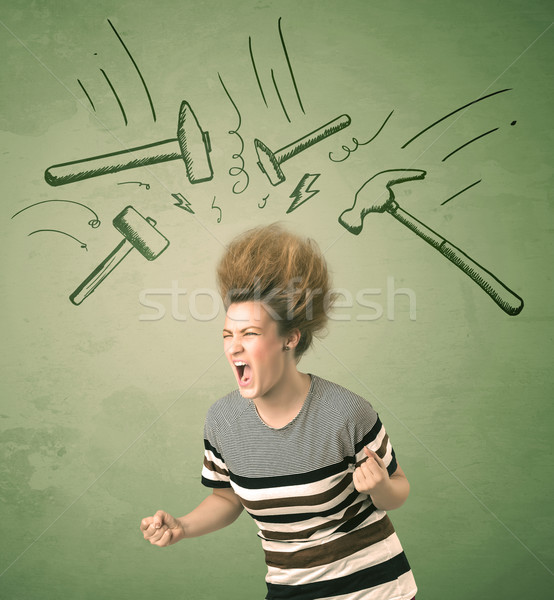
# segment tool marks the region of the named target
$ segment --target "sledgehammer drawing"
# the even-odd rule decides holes
[[[166,140],[130,149],[56,165],[49,167],[45,173],[45,181],[53,186],[57,186],[107,174],[119,172],[124,170],[156,164],[180,159],[184,160],[188,178],[191,183],[198,183],[213,179],[213,172],[209,156],[211,149],[210,140],[208,132],[202,130],[194,113],[187,102],[183,101],[180,108],[176,138]]]
[[[523,307],[523,299],[507,287],[489,271],[473,260],[461,250],[401,208],[395,200],[392,185],[413,180],[424,179],[426,171],[415,169],[394,169],[379,172],[364,183],[355,195],[354,205],[342,213],[339,218],[339,222],[351,233],[357,235],[362,231],[364,218],[371,213],[389,213],[440,252],[474,281],[509,315],[516,315],[520,313]]]
[[[70,296],[70,301],[77,306],[82,303],[123,259],[134,249],[138,250],[147,260],[151,261],[156,259],[169,245],[169,241],[155,228],[156,222],[149,217],[145,218],[131,206],[127,207],[113,219],[113,226],[125,237],[122,241],[110,254],[80,285]]]

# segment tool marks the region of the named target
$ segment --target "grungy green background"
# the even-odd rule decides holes
[[[263,598],[265,566],[254,525],[246,514],[227,530],[164,549],[149,546],[138,531],[139,521],[160,507],[181,516],[207,494],[200,484],[203,418],[209,405],[235,385],[219,341],[224,312],[215,298],[214,267],[226,243],[246,227],[278,221],[319,241],[343,295],[330,323],[328,334],[301,363],[302,368],[343,384],[369,399],[380,413],[413,488],[408,503],[391,515],[413,567],[422,600],[547,598],[553,585],[552,422],[553,247],[552,170],[552,4],[544,0],[488,0],[457,2],[434,0],[214,0],[108,1],[2,1],[2,321],[4,345],[1,408],[1,507],[0,596],[14,600],[195,598],[237,600]],[[410,168],[427,170],[426,179],[395,186],[398,203],[482,264],[526,301],[521,315],[509,317],[460,270],[387,214],[370,214],[359,237],[349,233],[337,221],[363,183],[381,170]],[[192,186],[182,163],[174,162],[53,188],[42,176],[48,166],[174,137],[180,101],[188,100],[212,142],[213,180]],[[153,263],[134,252],[77,308],[67,297],[121,239],[111,220],[128,204],[155,220],[171,246]],[[349,127],[284,164],[285,182],[274,188],[256,166],[255,137],[277,150],[345,112],[353,119]],[[321,175],[312,187],[320,192],[287,215],[293,191],[305,173]],[[447,118],[402,150],[402,144],[427,126],[474,99],[509,88]],[[156,121],[139,77],[108,18],[135,59],[151,95]],[[92,212],[74,203],[49,202],[15,213],[46,199],[79,202],[97,213],[103,225],[91,228]],[[171,193],[187,197],[195,214],[176,207]],[[298,90],[296,94],[279,34],[279,20]],[[373,137],[392,110],[393,114],[376,138],[347,156],[346,150]],[[495,127],[495,131],[443,160],[453,150]],[[264,102],[251,64],[249,39],[265,98]],[[244,173],[237,172],[241,144],[236,129],[244,141]],[[101,69],[110,79],[127,117],[128,125]],[[221,78],[240,113],[240,120],[221,84]]]

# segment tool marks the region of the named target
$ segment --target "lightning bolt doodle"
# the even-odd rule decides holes
[[[180,193],[174,193],[176,194],[171,194],[173,198],[177,200],[178,201],[174,205],[192,214],[195,214],[191,207],[191,203]]]
[[[297,209],[301,205],[317,194],[321,190],[310,190],[311,187],[319,177],[321,174],[312,174],[306,173],[300,181],[289,197],[294,199],[286,212],[288,214]]]

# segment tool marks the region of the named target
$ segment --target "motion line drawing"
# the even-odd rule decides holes
[[[114,86],[110,79],[104,70],[100,68],[100,70],[112,93],[117,103],[123,118],[125,126],[128,126],[128,121],[127,116],[120,98],[116,91]]]
[[[142,83],[144,89],[147,96],[150,107],[152,114],[153,120],[156,121],[156,114],[150,92],[147,86],[144,78],[135,60],[131,54],[127,46],[111,21],[108,18],[107,20],[110,26],[127,54],[133,65]]]
[[[303,113],[305,114],[304,107],[300,95],[296,81],[287,49],[284,38],[282,30],[281,23],[282,17],[279,17],[278,23],[278,27],[279,35],[286,60],[289,71],[296,95],[299,105]]]
[[[424,240],[459,268],[484,290],[507,314],[513,316],[519,314],[523,308],[523,299],[511,290],[489,271],[475,261],[454,245],[401,208],[396,201],[392,187],[396,184],[414,180],[420,180],[425,177],[426,171],[415,169],[393,169],[379,172],[364,183],[356,193],[353,206],[342,213],[339,218],[339,222],[350,232],[356,235],[362,231],[364,217],[371,213],[388,213]]]
[[[254,139],[254,145],[259,159],[257,164],[262,172],[266,174],[271,184],[274,186],[278,185],[286,180],[285,176],[280,166],[281,164],[320,141],[328,137],[350,125],[351,119],[347,114],[343,114],[335,119],[275,152],[271,151],[265,144],[258,139]]]
[[[481,97],[466,104],[454,110],[442,117],[423,129],[402,145],[402,149],[406,148],[410,144],[422,135],[438,124],[455,114],[477,103],[489,98],[512,90],[512,88],[508,88],[496,91]]]
[[[497,127],[473,138],[459,147],[452,151],[442,159],[442,162],[446,161],[450,157],[455,154],[459,151],[473,143],[478,140],[500,129]]]
[[[82,90],[87,98],[94,112],[96,112],[96,109],[94,104],[88,92],[82,83],[78,78],[77,81]]]
[[[482,180],[481,178],[473,183],[464,188],[458,192],[451,196],[446,200],[441,203],[441,206],[446,204],[466,191],[479,184]]]
[[[80,181],[90,178],[121,171],[176,160],[184,160],[188,178],[191,183],[198,183],[210,180],[214,177],[209,155],[211,148],[209,133],[202,130],[197,119],[188,102],[183,101],[180,108],[176,138],[166,140],[122,151],[92,157],[55,165],[48,168],[45,173],[45,181],[52,186],[57,186]]]
[[[81,304],[133,249],[138,250],[147,260],[152,261],[159,257],[169,245],[169,241],[155,228],[157,222],[149,217],[144,217],[129,205],[113,219],[113,226],[125,237],[118,245],[78,287],[70,296],[70,301],[75,305]]]

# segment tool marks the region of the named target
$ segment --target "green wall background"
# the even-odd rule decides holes
[[[208,406],[235,385],[219,341],[224,312],[199,290],[215,289],[214,266],[225,244],[246,227],[277,221],[318,240],[333,270],[335,286],[353,294],[352,307],[337,307],[326,336],[301,363],[303,369],[339,382],[369,399],[382,416],[413,489],[408,503],[391,515],[415,572],[421,599],[545,598],[553,586],[552,503],[552,291],[552,6],[547,1],[272,1],[238,0],[81,3],[39,0],[2,2],[2,228],[3,370],[0,418],[2,528],[0,558],[0,596],[12,599],[184,598],[230,600],[263,598],[265,566],[253,523],[246,514],[226,530],[162,550],[148,545],[138,530],[140,519],[160,508],[181,516],[206,495],[200,483],[203,419]],[[368,216],[360,236],[352,236],[336,221],[361,185],[380,170],[424,168],[427,178],[394,187],[399,204],[480,262],[526,300],[522,314],[510,318],[465,275],[387,214]],[[212,140],[213,180],[190,185],[183,164],[173,162],[53,188],[42,177],[47,166],[174,137],[179,104],[186,99]],[[128,204],[154,219],[172,245],[153,263],[133,253],[77,308],[67,297],[121,239],[110,221]],[[254,137],[276,150],[343,113],[351,115],[351,126],[290,160],[284,167],[286,182],[274,188],[256,166]],[[288,215],[290,196],[304,173],[321,174],[313,187],[320,192]],[[237,114],[221,86],[219,74],[240,112],[248,188],[238,194],[246,178],[228,173],[238,162]],[[450,117],[401,150],[401,145],[423,128],[470,101],[505,88],[511,88]],[[175,287],[180,295],[150,295],[166,310],[163,319],[140,301],[140,294]],[[156,113],[155,122],[144,88],[108,19],[120,34],[144,76]],[[392,110],[393,114],[379,135],[339,163],[343,147],[372,138]],[[96,211],[103,225],[90,227],[91,212],[75,204],[49,202],[12,215],[46,199],[79,202]],[[278,18],[305,113],[296,98],[279,35]],[[356,293],[369,287],[382,312],[356,302]],[[261,97],[249,56],[249,37],[268,106]],[[499,128],[444,161],[445,155],[478,135]],[[190,200],[194,215],[173,205],[177,192]],[[127,115],[127,125],[100,68],[108,75]],[[272,69],[291,123],[285,116],[270,78]],[[81,240],[50,232],[28,235],[39,229],[58,229]],[[443,205],[449,198],[479,179],[480,183]],[[94,111],[77,80],[91,96]]]

